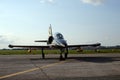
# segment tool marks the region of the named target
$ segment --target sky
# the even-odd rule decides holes
[[[0,0],[0,48],[8,48],[8,45],[11,44],[32,45],[44,45],[41,43],[35,43],[34,40],[47,39],[48,37],[48,29],[50,24],[52,25],[53,33],[57,32],[61,32],[66,40],[67,40],[68,44],[80,44],[95,43],[99,42],[104,46],[111,46],[120,45],[120,0]]]

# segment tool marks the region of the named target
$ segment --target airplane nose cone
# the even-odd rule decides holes
[[[60,46],[65,47],[67,46],[67,44],[65,40],[61,40],[60,42],[59,40]]]
[[[65,47],[65,44],[59,44],[63,47]]]

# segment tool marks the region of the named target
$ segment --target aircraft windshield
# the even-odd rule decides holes
[[[58,34],[56,35],[58,39],[63,39],[63,35],[62,34]]]

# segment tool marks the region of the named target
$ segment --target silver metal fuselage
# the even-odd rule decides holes
[[[62,34],[58,32],[54,34],[52,43],[48,45],[51,47],[63,47],[63,48],[67,46],[67,43],[65,39],[64,41],[64,38]]]

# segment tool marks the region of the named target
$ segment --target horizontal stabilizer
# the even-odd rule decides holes
[[[34,42],[49,42],[46,40],[37,40]]]

